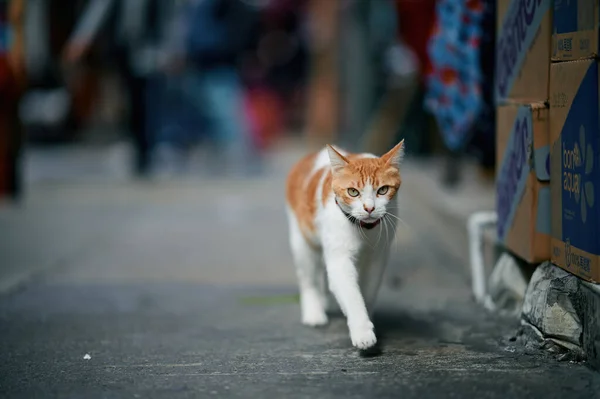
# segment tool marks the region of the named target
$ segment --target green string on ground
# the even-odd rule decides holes
[[[289,295],[267,296],[263,296],[243,297],[239,298],[240,302],[247,305],[269,305],[280,304],[299,303],[299,297],[298,293],[293,295]]]

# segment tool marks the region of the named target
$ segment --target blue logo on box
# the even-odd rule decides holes
[[[513,0],[510,5],[498,34],[496,62],[496,99],[501,100],[507,97],[521,68],[525,56],[533,41],[545,14],[551,6],[551,0]]]
[[[498,235],[501,241],[504,241],[508,229],[512,222],[517,207],[523,194],[530,168],[530,162],[532,154],[533,128],[531,109],[526,106],[521,106],[518,110],[516,119],[503,158],[497,180],[497,193]]]
[[[594,164],[594,152],[591,144],[586,141],[586,130],[584,124],[579,127],[579,138],[572,148],[572,149],[563,144],[562,158],[563,174],[563,190],[573,195],[575,202],[580,204],[580,216],[581,222],[585,224],[587,221],[588,208],[594,207],[594,182],[591,178]]]
[[[598,94],[597,62],[592,62],[581,83],[574,99],[561,133],[562,203],[562,239],[571,245],[589,253],[596,254],[600,252],[600,238],[597,231],[600,220],[595,200],[597,195],[599,176],[596,156],[599,147]],[[585,262],[567,260],[573,264],[582,264],[585,270]]]

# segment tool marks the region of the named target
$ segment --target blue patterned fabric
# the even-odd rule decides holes
[[[483,13],[483,5],[481,0],[439,0],[436,9],[436,25],[428,47],[428,52],[431,62],[431,68],[426,77],[427,92],[425,99],[425,106],[435,117],[446,146],[453,151],[463,150],[472,136],[472,127],[482,107],[481,67],[479,50],[482,36],[481,21]]]

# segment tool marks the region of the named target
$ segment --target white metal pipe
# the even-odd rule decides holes
[[[480,211],[472,214],[469,218],[467,224],[469,243],[470,262],[472,277],[472,290],[475,298],[478,303],[485,303],[486,293],[485,268],[483,253],[483,232],[486,227],[492,226],[497,223],[497,213],[494,211]]]

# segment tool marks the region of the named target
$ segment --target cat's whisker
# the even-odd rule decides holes
[[[390,216],[394,218],[399,221],[399,222],[403,224],[403,227],[410,228],[410,226],[402,219],[400,217],[388,212],[387,211],[386,216]]]
[[[384,220],[386,228],[386,236],[387,250],[389,250],[390,249],[392,245],[391,241],[389,237],[388,224],[389,223],[392,221],[384,216]],[[392,228],[393,230],[393,227]]]
[[[399,204],[394,204],[388,203],[386,206],[386,208],[391,209],[405,210],[409,208],[406,207],[406,204],[402,204],[398,203]]]
[[[384,224],[386,231],[386,242],[389,242],[389,233],[388,226],[387,222],[388,222],[387,218],[382,219],[384,220]]]
[[[399,248],[398,240],[395,239],[395,235],[393,240],[393,244],[392,242],[390,242],[390,246],[391,248],[393,245],[393,249],[398,250]],[[397,227],[395,224],[395,223],[394,219],[390,219],[386,217],[386,220],[390,222],[393,226],[394,229],[397,229]]]
[[[387,212],[384,216],[386,219],[387,220],[395,227],[393,228],[397,228],[397,223],[395,219],[393,219],[389,218],[390,214],[388,213]]]
[[[395,214],[399,213],[402,212],[404,211],[398,208],[388,207],[386,207],[387,209],[386,208],[386,213],[390,213],[390,211],[394,211],[394,215]]]
[[[389,249],[394,249],[394,245],[396,245],[397,247],[396,233],[397,228],[393,221],[394,220],[387,218],[388,222],[393,226],[392,229],[393,229],[391,238],[389,241]]]
[[[347,219],[348,220],[349,220],[354,227],[355,228],[359,231],[359,233],[364,239],[368,244],[371,244],[366,234],[360,225],[361,224],[352,223],[352,216],[345,215]],[[372,249],[374,248],[373,245],[369,245]]]
[[[395,233],[396,229],[397,231],[397,227],[394,223],[393,220],[389,219],[386,219],[387,223],[388,222],[392,233]]]
[[[365,240],[368,246],[372,249],[374,249],[374,245],[370,242],[366,233],[360,224],[359,223],[358,227],[361,233],[361,234]]]
[[[354,224],[355,227],[361,236],[362,237],[366,239],[366,238],[363,231],[362,230],[360,225],[358,224]]]
[[[379,231],[379,232],[377,240],[376,245],[379,244],[381,238],[382,230],[384,229],[380,228]],[[382,221],[385,223],[385,220]]]

